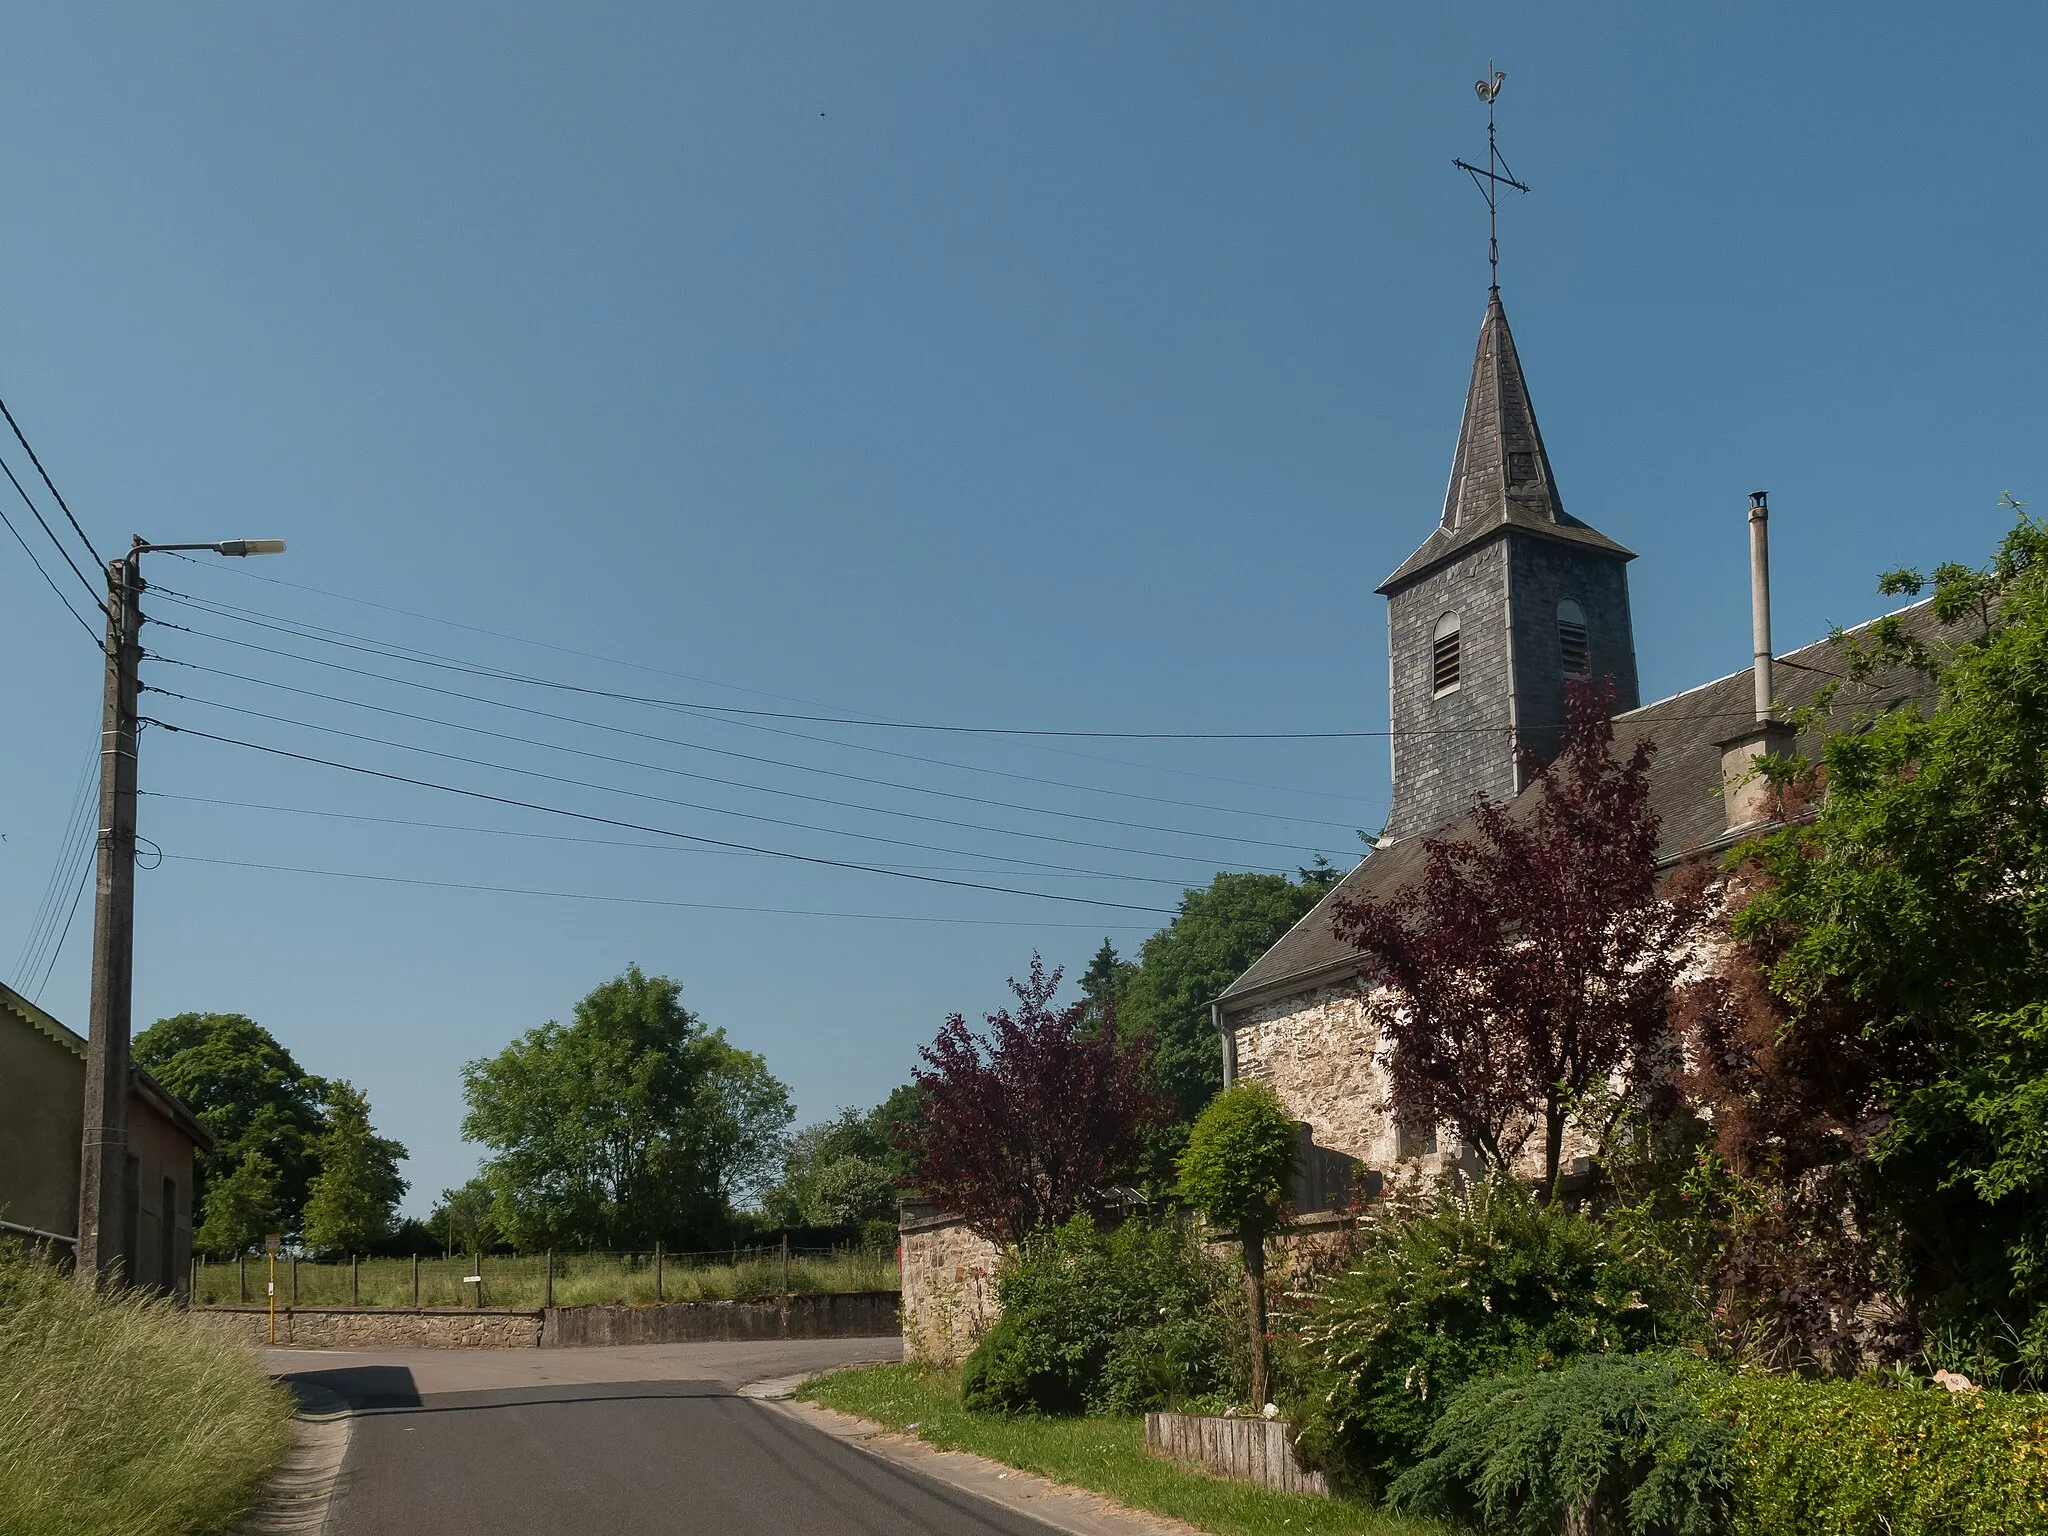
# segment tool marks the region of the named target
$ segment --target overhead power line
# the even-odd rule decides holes
[[[96,648],[102,648],[101,638],[89,622],[85,620],[41,563],[5,511],[0,508],[0,524],[5,526],[55,595],[92,641]]]
[[[835,708],[818,701],[701,677],[644,662],[588,651],[494,629],[270,575],[237,563],[227,568],[240,577],[318,595],[409,618],[585,659],[742,693],[823,708]],[[1279,785],[1057,748],[1040,746],[1034,749],[1083,761],[1107,763],[1146,771],[1351,804],[1361,803],[1361,797],[1296,786]],[[1089,785],[1062,784],[1091,792],[1175,804],[1185,803]],[[975,765],[952,763],[946,765],[1031,782],[1062,783]],[[826,741],[871,753],[882,749],[786,731],[800,739]],[[1268,816],[1273,819],[1299,820],[1268,812],[1241,811],[1237,814]],[[916,761],[941,761],[907,754],[883,752]],[[1226,807],[1196,806],[1201,809],[1230,810]],[[257,610],[235,610],[246,614]]]
[[[1031,921],[910,914],[894,914],[728,904],[541,889],[325,869],[170,853],[164,853],[165,860],[387,884],[616,904],[730,913],[921,924],[1078,929],[1093,931],[1103,926],[1144,931],[1145,925]]]
[[[341,633],[292,621],[253,617],[207,600],[157,588],[178,601],[224,617],[306,639],[399,660],[532,686],[638,704],[717,715],[987,737],[1188,741],[1327,740],[1381,738],[1391,733],[1380,731],[1200,732],[1148,732],[1079,730],[924,723],[862,717],[751,709],[696,700],[680,700],[606,689],[440,657],[435,654],[360,637],[334,638]]]
[[[719,816],[727,816],[768,825],[964,857],[987,857],[1027,866],[1039,862],[1005,854],[986,854],[830,826],[806,823],[674,798],[446,751],[152,687],[147,692],[274,723],[279,723],[351,740],[553,783]],[[1117,845],[1094,844],[1042,834],[1009,834],[1035,837],[1098,851],[1119,852],[1212,868],[1214,861],[1195,856],[1132,849]],[[971,824],[951,823],[962,828]]]
[[[3,400],[0,400],[0,415],[4,417],[43,481],[98,567],[104,569],[107,563],[99,554],[93,543],[74,515],[32,446]]]
[[[534,802],[342,762],[221,735],[144,716],[142,722],[176,733],[287,759],[484,801],[651,835],[680,839],[708,846],[732,848],[819,867],[831,867],[944,886],[985,891],[1079,905],[1173,916],[1173,910],[906,872],[868,864],[751,845]]]
[[[359,823],[633,850],[699,854],[738,858],[761,858],[767,855],[717,848],[699,848],[667,843],[654,843],[405,818],[139,789],[140,796],[185,803],[270,812]],[[1046,865],[1032,865],[1032,877],[1121,881],[1158,884],[1184,889],[1187,882],[1166,877],[1060,868]],[[1001,875],[1015,872],[976,865],[895,865],[891,868]]]
[[[63,560],[84,587],[93,605],[105,615],[106,609],[98,588],[79,568],[61,539],[53,531],[36,505],[4,459],[0,459],[0,472],[3,472]]]
[[[1022,804],[857,774],[680,739],[538,709],[485,695],[436,685],[266,645],[156,618],[149,621],[164,629],[263,654],[446,697],[472,701],[532,716],[660,742],[690,750],[823,776],[1001,807],[1154,830],[1181,831]],[[1349,831],[1351,824],[1236,807],[1213,805],[1053,779],[783,729],[751,721],[700,717],[808,742],[951,769],[1063,789],[1213,813]],[[155,586],[152,591],[175,602],[194,602],[172,589]],[[157,654],[155,659],[186,666],[197,665]],[[247,674],[222,672],[243,679]]]
[[[870,805],[722,777],[600,753],[402,710],[159,655],[155,660],[304,697],[516,743],[713,784],[835,807],[1009,836],[1017,836],[1123,852],[1147,852],[1120,847]],[[1317,852],[1313,846],[1094,816],[842,773],[710,748],[672,738],[505,703],[478,695],[435,689],[444,695],[492,705],[551,720],[693,750],[699,750],[899,790],[1050,817],[1215,842],[1227,842],[1297,854]]]

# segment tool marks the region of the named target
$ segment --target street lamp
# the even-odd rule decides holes
[[[284,552],[282,540],[235,540],[206,543],[152,544],[137,536],[126,555],[108,562],[97,875],[75,1274],[87,1286],[134,1279],[128,1213],[140,1189],[130,1182],[126,1127],[130,1064],[139,679],[142,581],[138,566],[144,553],[206,551],[233,557]],[[163,1227],[166,1241],[176,1227],[167,1211]]]

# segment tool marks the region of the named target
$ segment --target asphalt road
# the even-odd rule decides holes
[[[837,1536],[1046,1536],[1047,1527],[820,1434],[763,1403],[735,1395],[746,1382],[895,1356],[896,1341],[885,1339],[687,1345],[581,1350],[271,1352],[273,1371],[316,1383],[346,1398],[356,1410],[346,1459],[326,1529],[330,1536],[566,1536],[570,1533]]]

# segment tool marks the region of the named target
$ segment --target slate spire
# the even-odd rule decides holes
[[[1479,338],[1439,528],[1379,589],[1383,594],[1403,585],[1456,551],[1510,526],[1568,542],[1594,546],[1628,557],[1631,552],[1566,513],[1542,439],[1513,337],[1497,290],[1490,295]]]
[[[1491,292],[1477,347],[1442,517],[1443,527],[1454,530],[1465,524],[1498,525],[1512,500],[1519,512],[1556,524],[1563,510],[1530,399],[1527,385],[1497,288]]]

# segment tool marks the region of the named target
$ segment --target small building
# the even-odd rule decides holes
[[[0,1231],[75,1244],[79,1209],[87,1041],[13,989],[0,984]],[[125,1217],[119,1237],[131,1281],[170,1294],[187,1293],[191,1268],[195,1153],[212,1150],[213,1140],[188,1108],[142,1069],[131,1069],[127,1117],[128,1148]]]

